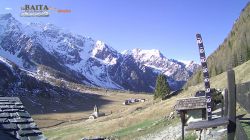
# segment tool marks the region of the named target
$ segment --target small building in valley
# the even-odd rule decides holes
[[[139,99],[141,98],[137,99],[132,98],[125,100],[123,103],[123,105],[127,105],[132,104],[138,102],[145,102],[147,100],[145,99]]]
[[[105,116],[105,113],[101,112],[99,112],[99,108],[95,105],[94,107],[94,111],[89,117],[89,119],[95,119],[102,116]]]

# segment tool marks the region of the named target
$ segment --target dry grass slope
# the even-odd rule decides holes
[[[52,121],[48,123],[53,123],[53,121],[62,120],[67,123],[57,126],[41,129],[49,139],[79,139],[83,137],[100,136],[111,136],[109,135],[117,136],[121,139],[131,139],[131,136],[136,137],[141,136],[142,134],[150,132],[149,130],[163,129],[163,127],[166,127],[171,124],[163,119],[166,116],[173,110],[173,106],[177,99],[184,98],[191,96],[198,90],[204,89],[203,83],[198,85],[189,87],[189,88],[184,90],[178,95],[166,100],[162,101],[154,101],[152,95],[140,94],[113,93],[109,95],[103,95],[103,98],[108,98],[114,101],[110,104],[106,105],[100,109],[109,115],[91,121],[86,119],[81,120],[82,117],[87,117],[90,112],[80,112],[68,114],[50,114],[33,116],[34,118],[40,126],[44,125],[43,123],[48,120]],[[239,83],[250,81],[250,61],[249,61],[235,68],[236,82]],[[225,88],[227,81],[226,73],[225,72],[215,77],[211,77],[211,87],[216,88]],[[149,100],[144,103],[140,103],[132,105],[126,106],[121,105],[123,100],[129,98],[145,98]],[[141,127],[142,132],[136,131]],[[112,110],[112,114],[108,114],[108,112]],[[39,120],[43,120],[44,122],[40,122],[39,124]],[[69,121],[72,120],[76,120],[79,119],[78,121]],[[157,127],[158,124],[162,127]],[[102,94],[101,92],[98,94]]]

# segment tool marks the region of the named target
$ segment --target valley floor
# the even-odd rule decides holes
[[[100,92],[98,93],[102,98],[110,101],[109,103],[104,105],[100,107],[100,111],[105,113],[107,115],[94,120],[87,120],[88,117],[92,110],[85,111],[79,112],[63,113],[37,114],[32,116],[41,129],[44,133],[49,139],[80,139],[84,137],[101,136],[111,136],[115,138],[124,139],[137,139],[157,131],[169,132],[170,126],[177,129],[180,121],[178,118],[172,120],[168,120],[167,117],[170,113],[170,112],[174,111],[173,107],[177,99],[189,97],[194,95],[195,91],[203,89],[203,83],[190,87],[184,90],[179,94],[166,100],[162,101],[154,101],[152,95],[142,94],[133,94],[114,92]],[[250,81],[250,61],[249,61],[235,68],[236,78],[236,82],[239,83]],[[222,89],[226,87],[226,79],[227,81],[226,73],[223,73],[215,77],[211,78],[211,87],[216,88]],[[124,100],[130,98],[144,98],[148,100],[143,103],[137,103],[130,105],[126,106],[122,104]]]

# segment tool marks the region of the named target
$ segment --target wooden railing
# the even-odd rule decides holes
[[[236,97],[237,101],[240,105],[241,106],[249,113],[250,113],[250,82],[245,82],[247,83],[243,83],[236,85],[236,93],[237,91]],[[243,128],[239,119],[237,119],[236,122],[236,139],[241,139],[245,140],[249,139],[244,129]]]
[[[231,70],[227,72],[228,84],[228,97],[229,95],[228,102],[228,115],[229,123],[227,128],[228,130],[228,140],[234,140],[235,138],[238,140],[248,140],[248,137],[244,129],[241,124],[241,122],[238,117],[236,120],[236,100],[249,114],[250,112],[250,82],[238,84],[236,86],[235,81],[235,74],[233,70]]]
[[[234,140],[235,138],[238,140],[248,140],[248,137],[242,125],[242,123],[246,123],[244,122],[240,122],[243,120],[239,117],[239,115],[237,119],[236,112],[236,100],[249,114],[250,112],[250,82],[240,84],[236,85],[235,82],[235,73],[232,69],[227,72],[227,87],[228,88],[223,91],[223,105],[222,114],[220,118],[216,118],[211,120],[204,120],[206,115],[206,98],[204,97],[197,97],[182,99],[178,100],[176,106],[175,105],[176,110],[180,113],[181,117],[182,127],[182,139],[184,140],[184,127],[186,124],[186,130],[201,130],[209,128],[211,128],[219,126],[227,126],[227,139],[230,140]],[[185,115],[189,110],[198,110],[196,109],[202,110],[202,116],[203,120],[202,121],[194,122],[189,123],[188,125],[186,123],[187,121]],[[250,117],[245,119],[250,120]]]
[[[248,137],[244,129],[241,124],[240,120],[238,119],[236,119],[236,140],[248,140]]]
[[[227,89],[223,91],[223,105],[221,113],[221,117],[213,119],[212,116],[212,96],[210,86],[209,73],[207,67],[205,52],[201,35],[200,34],[196,34],[197,43],[199,48],[200,57],[203,73],[205,89],[205,97],[180,99],[176,102],[175,108],[180,114],[182,125],[182,140],[184,140],[184,127],[186,124],[187,126],[186,130],[198,130],[202,131],[204,129],[227,125],[227,140],[233,140],[236,138],[242,140],[248,139],[246,133],[243,128],[239,119],[236,115],[236,101],[246,110],[250,113],[250,82],[245,83],[236,85],[235,82],[235,74],[234,70],[227,71]],[[191,110],[201,110],[202,118],[204,120],[196,122],[192,122],[187,125],[187,120],[185,114]]]
[[[236,96],[237,101],[246,111],[250,113],[250,82],[245,82],[247,83],[244,83],[236,85],[236,86],[237,95],[236,93],[237,98]]]

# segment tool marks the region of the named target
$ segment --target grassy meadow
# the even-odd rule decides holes
[[[80,139],[84,137],[101,136],[110,136],[121,139],[130,139],[134,138],[139,137],[148,133],[162,129],[167,126],[176,124],[180,120],[177,118],[169,121],[165,118],[174,110],[173,107],[178,99],[193,96],[196,91],[199,90],[204,89],[203,83],[197,84],[199,85],[189,87],[185,89],[179,94],[163,101],[159,100],[153,100],[153,95],[144,94],[113,92],[109,94],[99,91],[98,95],[102,95],[102,98],[108,99],[113,101],[101,107],[100,111],[105,113],[107,115],[94,120],[87,120],[88,116],[92,111],[83,112],[65,113],[44,114],[32,116],[41,129],[44,133],[46,137],[53,140],[64,139]],[[236,83],[241,83],[245,82],[250,81],[250,61],[245,63],[235,68],[234,67],[236,78]],[[222,89],[227,87],[227,77],[225,72],[217,76],[211,78],[211,87],[216,88]],[[137,103],[130,105],[126,106],[122,104],[124,100],[130,98],[144,98],[148,100],[143,103]]]

